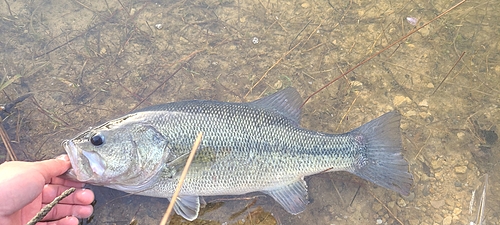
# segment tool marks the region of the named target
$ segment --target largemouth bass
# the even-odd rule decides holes
[[[63,145],[70,158],[72,167],[65,175],[81,182],[108,187],[135,194],[171,199],[194,140],[199,132],[203,132],[203,139],[192,163],[174,208],[176,213],[191,221],[197,218],[200,206],[200,196],[237,195],[258,191],[266,193],[276,200],[290,214],[297,214],[303,211],[308,203],[307,186],[304,177],[322,172],[335,171],[347,171],[376,184],[404,195],[408,195],[412,184],[412,176],[408,171],[408,164],[403,157],[399,124],[400,116],[397,112],[389,112],[347,133],[341,134],[328,134],[305,129],[299,126],[301,98],[295,88],[287,88],[281,91],[249,103],[233,103],[203,100],[196,100],[176,102],[144,108],[90,129],[70,140],[63,141]]]

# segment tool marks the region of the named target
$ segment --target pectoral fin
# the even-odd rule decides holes
[[[175,212],[187,220],[191,221],[195,220],[198,216],[199,211],[200,207],[200,201],[198,196],[179,196],[176,201],[174,207]]]
[[[308,203],[307,190],[307,186],[302,177],[300,180],[296,181],[285,186],[282,186],[276,189],[269,190],[263,191],[272,197],[288,212],[295,215],[305,210],[306,206]]]

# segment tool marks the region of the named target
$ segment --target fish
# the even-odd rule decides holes
[[[111,188],[134,194],[171,199],[197,134],[203,132],[203,138],[190,167],[174,206],[175,213],[190,221],[197,219],[203,196],[240,195],[252,192],[262,192],[270,196],[288,212],[295,215],[305,210],[308,203],[308,189],[303,177],[325,172],[346,171],[378,185],[404,195],[409,195],[413,180],[407,161],[403,158],[400,128],[400,114],[395,111],[389,112],[349,132],[341,134],[331,134],[305,129],[300,126],[300,119],[302,98],[295,88],[290,87],[251,102],[237,103],[207,100],[190,100],[174,102],[143,108],[89,129],[62,144],[70,159],[72,168],[66,172],[65,177],[82,182]]]

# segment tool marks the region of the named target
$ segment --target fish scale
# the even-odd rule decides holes
[[[409,194],[413,178],[408,171],[408,164],[402,156],[399,123],[400,117],[397,112],[389,112],[345,134],[328,134],[300,128],[300,105],[302,101],[296,89],[288,88],[250,103],[233,103],[203,100],[182,101],[147,107],[110,121],[84,132],[76,137],[63,143],[72,163],[72,169],[65,173],[67,177],[83,182],[110,187],[130,193],[170,199],[179,181],[180,174],[185,164],[193,142],[199,132],[203,132],[203,139],[191,165],[174,208],[178,214],[189,220],[197,219],[200,206],[200,196],[237,195],[258,191],[264,192],[272,197],[290,213],[297,214],[305,210],[307,203],[307,187],[303,177],[327,171],[347,171],[379,185],[405,195]]]

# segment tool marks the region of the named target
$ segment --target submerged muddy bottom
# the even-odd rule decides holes
[[[448,1],[415,1],[409,2],[367,1],[235,1],[111,2],[28,2],[8,0],[0,4],[0,64],[3,87],[0,104],[33,92],[35,96],[15,106],[18,110],[3,122],[18,157],[24,160],[39,160],[53,157],[64,152],[61,142],[92,126],[127,113],[134,108],[188,99],[206,99],[237,102],[247,102],[292,85],[305,97],[367,57],[408,33],[413,27],[405,18],[410,17],[418,19],[418,26],[455,4]],[[311,203],[303,213],[294,216],[287,213],[268,196],[257,194],[257,202],[245,209],[254,199],[225,201],[221,204],[213,203],[196,223],[258,224],[259,217],[267,224],[422,224],[469,224],[475,217],[469,213],[470,198],[486,173],[490,176],[486,200],[485,217],[488,224],[500,224],[499,171],[500,151],[497,128],[500,123],[500,65],[500,46],[496,38],[499,28],[499,5],[494,1],[468,1],[446,15],[338,81],[312,98],[303,108],[301,125],[306,128],[331,133],[346,132],[388,111],[397,110],[402,114],[401,130],[404,152],[415,180],[410,196],[406,198],[345,173],[326,173],[307,178]],[[157,224],[168,204],[168,200],[134,196],[102,188],[91,187],[96,193],[97,203],[94,218],[87,224],[128,223],[135,218],[139,224]],[[188,223],[175,216],[172,224]],[[0,161],[6,158],[5,151],[0,149]],[[231,215],[241,211],[240,215],[231,220]]]

